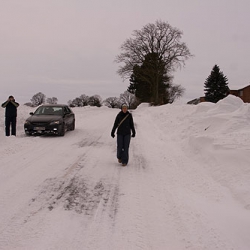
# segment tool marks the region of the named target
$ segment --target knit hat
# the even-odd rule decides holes
[[[125,102],[124,104],[122,104],[121,108],[125,107],[128,108],[128,106]]]

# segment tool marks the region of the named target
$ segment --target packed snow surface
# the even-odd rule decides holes
[[[245,104],[237,97],[229,96],[216,104],[204,103],[197,105],[165,105],[151,108],[148,104],[141,104],[137,109],[132,111],[136,129],[136,137],[131,139],[130,150],[130,160],[127,167],[122,167],[116,160],[116,139],[111,138],[110,134],[118,109],[88,107],[72,109],[76,116],[76,129],[66,133],[64,137],[50,136],[33,136],[29,137],[24,134],[23,125],[33,108],[20,105],[18,109],[17,136],[4,137],[4,108],[0,113],[0,250],[62,250],[66,249],[93,250],[212,250],[250,250],[250,104]]]

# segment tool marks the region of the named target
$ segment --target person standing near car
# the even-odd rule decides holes
[[[2,104],[2,107],[5,108],[5,130],[6,136],[10,136],[10,126],[11,128],[11,135],[16,136],[16,122],[17,112],[17,108],[19,105],[19,103],[15,102],[15,100],[13,96],[9,96],[8,100]]]
[[[122,104],[121,109],[121,111],[117,114],[111,133],[111,135],[114,139],[116,128],[117,130],[117,158],[119,163],[122,163],[122,166],[126,166],[128,164],[129,156],[129,148],[131,136],[131,131],[132,133],[132,137],[135,137],[136,132],[135,131],[133,119],[132,114],[128,111],[128,107],[126,104]]]

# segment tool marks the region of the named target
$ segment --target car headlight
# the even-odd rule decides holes
[[[60,121],[54,121],[49,124],[51,125],[56,125],[60,124]]]
[[[25,123],[25,125],[29,125],[30,123],[30,122],[26,120]]]

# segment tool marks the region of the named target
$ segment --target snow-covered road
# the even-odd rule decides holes
[[[140,105],[133,113],[137,134],[131,141],[130,150],[130,161],[127,167],[121,167],[116,160],[116,140],[110,137],[110,133],[115,117],[119,110],[115,109],[89,107],[73,109],[76,115],[76,130],[67,132],[64,137],[45,136],[37,137],[25,137],[22,126],[27,114],[31,111],[28,107],[20,106],[18,112],[18,137],[4,137],[4,109],[0,113],[0,120],[2,125],[0,129],[0,250],[49,249],[132,250],[181,250],[185,249],[198,250],[206,249],[237,250],[250,250],[250,160],[249,156],[250,144],[250,106],[233,97],[229,97],[217,104],[201,104],[197,106],[183,105],[166,105],[159,107],[149,107],[145,104]]]

